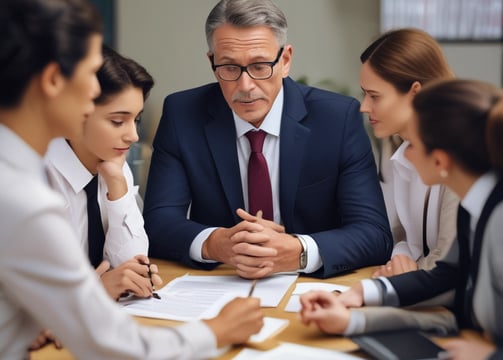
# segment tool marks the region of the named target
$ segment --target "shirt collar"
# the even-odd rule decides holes
[[[93,176],[85,167],[78,158],[66,140],[62,138],[59,138],[52,141],[47,152],[46,161],[52,164],[62,175],[70,185],[75,192],[78,193],[83,190],[86,185],[90,182]]]
[[[19,169],[24,172],[29,173],[47,184],[47,178],[42,157],[21,138],[16,133],[6,126],[0,123],[0,160],[10,165],[11,167]],[[7,154],[16,154],[15,159],[14,159]],[[17,160],[19,159],[24,159],[21,161]]]
[[[403,142],[394,153],[391,158],[393,165],[397,172],[399,176],[408,181],[411,181],[412,177],[417,174],[417,172],[410,161],[405,157],[405,149],[409,146],[409,141],[403,141]]]
[[[283,108],[284,98],[283,86],[282,86],[270,110],[266,116],[260,127],[260,129],[272,135],[279,137],[280,130],[281,124],[281,117]],[[237,135],[238,138],[242,136],[249,131],[256,129],[253,125],[242,119],[233,111],[233,116],[235,124]]]
[[[472,219],[471,223],[475,225],[478,221],[482,212],[484,206],[490,194],[495,186],[497,182],[497,178],[496,174],[492,172],[488,172],[478,178],[461,201],[463,208],[470,213]]]

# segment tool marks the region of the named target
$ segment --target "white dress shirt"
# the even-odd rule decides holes
[[[391,174],[386,180],[387,187],[383,186],[383,192],[393,237],[395,244],[392,255],[403,254],[416,261],[423,255],[423,216],[428,187],[422,181],[419,175],[411,163],[405,157],[404,152],[408,145],[409,141],[404,141],[391,157]],[[442,190],[440,185],[433,185],[430,190],[426,225],[426,239],[429,250],[437,247]]]
[[[139,254],[147,255],[148,249],[148,238],[144,229],[144,221],[138,205],[139,198],[138,187],[134,185],[132,173],[126,161],[123,167],[123,171],[129,191],[121,198],[113,201],[108,200],[107,195],[108,190],[104,179],[98,174],[98,201],[105,234],[104,257],[115,267]],[[65,139],[59,138],[52,141],[45,158],[47,171],[50,185],[64,196],[65,202],[66,215],[76,232],[82,248],[87,255],[88,249],[88,239],[87,198],[84,188],[89,182],[93,176],[80,161]]]
[[[280,209],[279,186],[280,131],[284,97],[283,88],[282,87],[275,100],[269,112],[262,123],[260,129],[267,133],[263,145],[262,152],[267,162],[271,183],[273,202],[273,210],[274,222],[282,224]],[[248,180],[247,173],[248,162],[251,151],[249,140],[244,135],[251,130],[258,130],[248,122],[240,118],[237,114],[233,112],[237,138],[237,149],[243,193],[245,209],[248,209]],[[311,236],[300,234],[295,234],[304,239],[307,247],[308,258],[306,268],[301,271],[310,274],[322,267],[323,263],[319,253],[317,244]],[[190,256],[193,260],[201,262],[215,262],[202,258],[202,245],[213,231],[217,229],[215,226],[204,230],[197,235],[191,245],[190,252]]]
[[[188,323],[176,328],[152,327],[142,327],[125,312],[108,296],[78,243],[74,231],[65,217],[64,202],[59,194],[50,189],[45,176],[43,159],[6,126],[0,125],[0,230],[0,359],[25,359],[29,357],[27,349],[42,327],[50,329],[77,358],[84,359],[196,359],[213,356],[216,352],[216,340],[211,330],[202,322]]]

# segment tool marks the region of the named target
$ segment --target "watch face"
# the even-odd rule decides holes
[[[301,254],[300,259],[300,268],[303,269],[307,266],[307,254],[304,250]]]

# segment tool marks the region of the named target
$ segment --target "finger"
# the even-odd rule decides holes
[[[379,270],[381,269],[377,270],[372,274],[372,278],[376,278],[380,276],[381,276],[381,270]]]
[[[58,338],[55,337],[54,336],[52,341],[54,345],[56,348],[57,349],[61,349],[63,348],[63,344],[62,343]]]
[[[132,259],[134,259],[140,264],[145,265],[150,264],[150,261],[148,257],[142,254],[138,254]]]
[[[271,261],[267,260],[263,260],[259,258],[250,257],[242,256],[237,256],[233,260],[236,268],[242,271],[253,271],[257,269],[268,268],[266,267],[272,268],[275,264]]]
[[[280,233],[284,233],[285,229],[283,225],[278,224],[273,221],[263,219],[263,214],[262,210],[258,210],[256,215],[255,216],[241,209],[236,210],[238,216],[244,220],[247,221],[254,223],[258,223],[264,226],[268,227],[273,230]]]
[[[266,220],[270,228],[275,231],[281,233],[285,233],[285,229],[283,225],[280,225],[275,223],[271,221],[268,221]]]
[[[236,214],[242,219],[246,221],[252,222],[256,222],[258,219],[256,218],[258,217],[251,214],[240,208],[239,207],[236,211]]]
[[[123,263],[119,266],[114,269],[115,270],[123,273],[127,271],[131,271],[146,278],[149,278],[149,266],[151,265],[146,264],[142,264],[134,260],[133,260],[128,261]]]
[[[417,264],[413,259],[409,257],[404,255],[405,256],[399,256],[398,258],[399,262],[400,260],[401,266],[404,272],[409,271],[416,270],[417,268]]]
[[[40,335],[29,345],[28,350],[31,351],[38,350],[47,344],[48,342],[47,338],[44,336]]]
[[[163,281],[161,277],[159,275],[155,274],[153,274],[151,278],[153,285],[157,287],[161,285],[162,285]]]
[[[393,270],[395,274],[403,273],[408,271],[409,267],[408,262],[406,261],[404,261],[400,258],[398,258],[394,267]]]
[[[100,276],[104,274],[104,273],[110,269],[110,263],[106,260],[105,260],[101,262],[95,270],[99,277]]]
[[[128,276],[125,282],[127,285],[127,290],[137,296],[142,297],[150,297],[152,294],[152,287],[149,278],[146,278],[133,272],[129,272],[127,276]]]
[[[266,277],[272,274],[273,272],[273,268],[271,267],[257,268],[249,268],[245,266],[241,267],[247,270],[241,270],[240,268],[236,268],[236,273],[241,277],[247,279],[258,279]]]
[[[253,244],[245,243],[238,243],[232,246],[232,251],[237,254],[252,257],[273,257],[277,256],[277,250],[273,248],[265,246],[258,246]]]
[[[383,265],[382,264],[376,272],[376,277],[381,276],[386,276],[386,275],[388,272],[387,267],[391,265],[390,264],[389,261],[387,264]],[[391,271],[391,268],[390,269]]]
[[[243,231],[252,232],[260,232],[264,230],[264,226],[261,224],[257,222],[255,217],[253,217],[253,221],[244,220],[237,224],[234,228],[235,228],[235,232]]]
[[[52,342],[57,349],[61,349],[63,346],[60,340],[54,336],[51,331],[47,330],[46,329],[45,333],[47,337],[48,341],[49,339],[51,343]]]
[[[262,231],[251,231],[245,230],[243,231],[239,231],[233,234],[230,238],[230,240],[234,243],[244,242],[249,243],[258,244],[262,244],[270,240],[270,234],[267,233]]]
[[[311,296],[301,296],[300,298],[300,302],[303,310],[308,311],[313,311],[314,309],[314,304],[316,303],[316,299],[315,295]]]
[[[154,264],[150,264],[150,272],[153,274],[157,274],[158,272],[158,266]]]
[[[393,273],[393,266],[391,260],[384,264],[386,265],[381,266],[381,276],[391,276]]]

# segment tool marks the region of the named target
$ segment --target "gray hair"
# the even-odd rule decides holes
[[[220,0],[211,11],[206,21],[205,28],[207,42],[210,51],[213,51],[213,33],[220,25],[227,24],[238,27],[265,26],[269,27],[275,34],[278,44],[282,47],[286,45],[287,37],[287,21],[283,12],[271,0]]]

